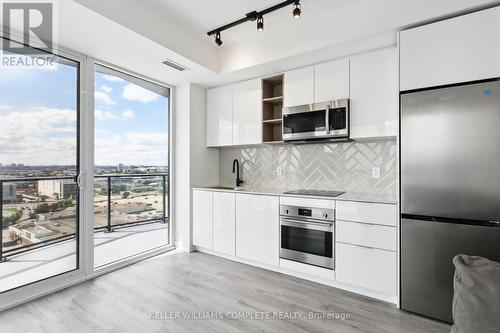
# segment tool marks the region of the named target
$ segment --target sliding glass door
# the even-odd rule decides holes
[[[169,171],[170,89],[160,84],[114,69],[96,64],[92,58],[61,50],[56,55],[33,49],[32,55],[25,50],[21,55],[1,50],[0,56],[12,58],[12,62],[0,62],[0,214],[2,218],[0,229],[0,309],[32,298],[140,259],[169,249],[171,229],[169,214],[170,175]]]
[[[8,65],[3,61],[0,78],[0,211],[2,216],[0,246],[0,293],[14,289],[72,271],[79,269],[79,188],[77,181],[79,171],[79,125],[80,103],[79,97],[80,73],[80,61],[57,55],[41,54],[39,50],[32,50],[31,55],[10,53],[4,50],[3,57],[13,59]]]
[[[95,75],[95,145],[94,159],[95,164],[94,199],[94,217],[95,225],[94,248],[94,267],[102,267],[169,244],[169,235],[170,227],[168,218],[169,204],[169,111],[170,89],[152,82],[105,66],[97,65]]]

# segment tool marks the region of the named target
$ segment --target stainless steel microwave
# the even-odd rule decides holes
[[[283,108],[283,141],[293,143],[304,143],[322,141],[344,141],[349,140],[350,130],[349,125],[350,121],[349,106],[349,99],[333,101]]]

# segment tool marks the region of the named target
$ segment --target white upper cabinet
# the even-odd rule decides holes
[[[404,31],[400,33],[400,69],[401,91],[491,78],[500,77],[500,7],[493,8]]]
[[[286,72],[284,75],[284,107],[287,107],[314,103],[314,67],[312,66]]]
[[[349,98],[349,59],[342,59],[316,65],[314,72],[314,100],[316,103],[328,101],[332,100],[345,99]]]
[[[228,85],[210,89],[207,92],[207,145],[212,147],[232,145],[233,141],[233,85]]]
[[[350,64],[351,134],[351,138],[355,139],[396,136],[398,131],[398,118],[399,100],[398,77],[398,67],[397,50],[392,48],[356,56],[350,59]]]
[[[213,250],[222,253],[235,256],[235,194],[228,192],[213,192]]]
[[[262,141],[262,81],[261,78],[238,83],[233,86],[233,145],[260,144]]]

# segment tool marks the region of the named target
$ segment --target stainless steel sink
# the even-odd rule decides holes
[[[233,187],[217,186],[213,186],[215,187],[210,187],[211,189],[220,190],[233,190],[235,191],[242,190],[242,187]]]

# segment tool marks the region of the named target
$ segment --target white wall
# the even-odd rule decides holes
[[[190,85],[191,89],[191,140],[190,146],[191,166],[191,187],[214,185],[219,184],[219,150],[212,148],[206,148],[206,89],[200,87],[195,85]]]
[[[174,88],[174,97],[175,105],[173,113],[173,155],[174,167],[172,175],[173,197],[173,201],[174,241],[176,246],[184,250],[190,251],[190,190],[190,156],[189,152],[190,136],[190,85],[184,85]]]
[[[192,84],[178,86],[174,91],[175,97],[173,144],[174,153],[173,186],[173,197],[174,203],[173,212],[175,245],[180,249],[186,251],[192,251],[191,230],[191,187],[200,186],[217,185],[219,181],[219,149],[206,149],[206,89]]]

